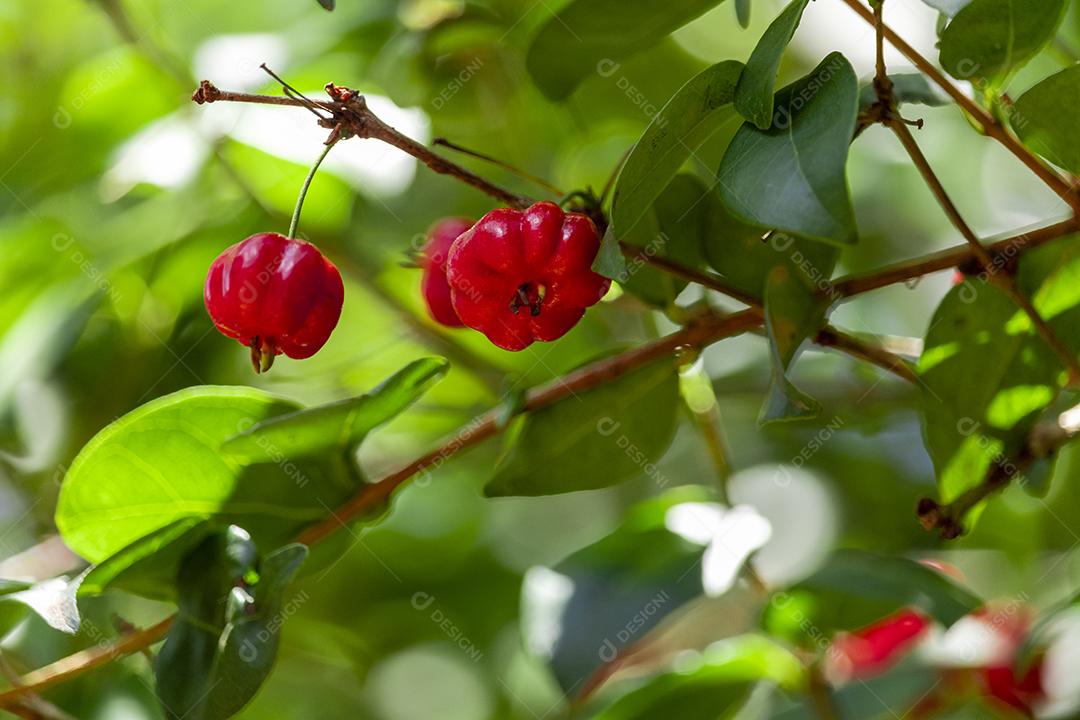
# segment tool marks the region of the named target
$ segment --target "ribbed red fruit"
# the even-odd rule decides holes
[[[275,356],[282,353],[295,360],[313,356],[327,341],[339,320],[343,302],[344,288],[339,271],[313,244],[274,233],[258,233],[228,248],[215,259],[208,272],[204,292],[205,305],[218,330],[251,348],[251,359],[256,372],[269,370]]]
[[[451,298],[451,289],[447,280],[447,259],[450,248],[456,239],[473,226],[473,221],[463,218],[451,217],[440,220],[427,232],[427,241],[422,251],[420,262],[423,272],[421,283],[421,291],[431,317],[437,322],[448,327],[463,327],[464,325],[453,308]]]
[[[491,211],[453,243],[446,266],[453,307],[463,324],[484,333],[496,346],[517,352],[537,341],[551,341],[562,337],[579,322],[587,308],[597,303],[609,289],[610,281],[590,270],[601,244],[596,227],[587,216],[576,213],[565,213],[552,202],[539,202],[523,211],[503,208]]]

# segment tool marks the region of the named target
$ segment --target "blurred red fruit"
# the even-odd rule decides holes
[[[867,678],[881,673],[888,669],[910,651],[931,625],[930,620],[916,610],[905,609],[859,630],[838,635],[833,644],[833,656],[837,673],[846,678]]]
[[[473,221],[462,218],[451,217],[440,220],[427,232],[427,241],[422,250],[420,261],[423,272],[421,283],[421,291],[431,317],[437,322],[448,327],[465,327],[453,308],[451,298],[451,290],[446,277],[447,256],[454,241],[473,225]]]

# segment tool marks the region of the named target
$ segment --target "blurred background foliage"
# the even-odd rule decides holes
[[[740,29],[732,2],[721,5],[611,72],[589,76],[565,103],[546,100],[525,71],[524,50],[553,7],[533,0],[343,0],[328,14],[312,0],[0,0],[0,558],[0,577],[67,569],[56,542],[21,554],[55,533],[52,516],[63,471],[84,443],[111,420],[154,398],[194,384],[254,385],[310,405],[362,393],[415,357],[441,353],[453,363],[448,378],[364,445],[361,459],[370,477],[403,464],[512,391],[555,377],[587,360],[672,330],[669,318],[626,294],[606,299],[566,338],[515,355],[497,350],[476,333],[444,330],[427,319],[417,292],[419,273],[405,265],[431,223],[446,215],[480,216],[493,206],[486,197],[372,141],[351,140],[337,148],[314,181],[300,229],[341,267],[347,284],[343,320],[325,349],[308,362],[281,358],[268,375],[252,375],[245,350],[214,331],[200,298],[205,271],[218,252],[254,232],[284,230],[301,181],[325,134],[303,110],[219,104],[197,108],[188,98],[200,78],[226,89],[277,93],[257,67],[264,62],[313,97],[329,81],[360,89],[383,118],[423,142],[439,136],[507,160],[565,189],[601,187],[659,107],[689,78],[714,61],[746,58],[781,3],[756,0],[749,29]],[[521,579],[530,567],[555,563],[612,532],[632,503],[657,494],[657,476],[673,485],[714,483],[716,471],[685,410],[674,441],[654,473],[610,489],[541,498],[482,500],[480,490],[500,449],[496,441],[453,460],[398,494],[387,521],[357,534],[343,532],[313,552],[316,571],[299,582],[304,600],[284,630],[279,666],[244,717],[417,719],[540,718],[559,708],[562,694],[546,666],[526,652],[518,625]],[[949,559],[984,597],[1020,595],[1041,606],[1077,586],[1080,500],[1073,453],[1065,452],[1045,501],[1012,489],[990,506],[973,534],[944,548],[914,520],[915,501],[935,490],[910,387],[844,356],[810,350],[794,373],[825,407],[819,421],[758,429],[755,420],[770,378],[766,343],[753,335],[714,345],[699,360],[715,391],[730,452],[733,501],[754,504],[773,524],[774,539],[759,562],[765,578],[792,580],[808,574],[829,550],[844,547]],[[840,257],[838,274],[861,271],[960,242],[891,134],[873,127],[854,144],[848,168],[862,238]],[[919,139],[961,209],[984,237],[1059,219],[1066,209],[1005,151],[974,132],[955,106],[911,109],[927,121]],[[163,608],[120,593],[86,600],[84,629],[71,639],[33,617],[4,641],[5,656],[22,671],[115,635],[114,615],[142,625]],[[817,0],[809,9],[781,69],[781,84],[808,72],[830,50],[843,50],[864,80],[872,70],[873,32],[836,0]],[[54,691],[49,697],[83,717],[158,717],[146,658],[135,655]],[[946,273],[859,297],[836,310],[835,324],[854,331],[920,337],[949,282]],[[697,602],[668,624],[702,646],[757,612],[749,599]],[[891,0],[890,19],[900,33],[932,56],[936,13],[917,0]],[[1047,49],[1013,81],[1017,92],[1071,62],[1058,47]],[[735,123],[699,151],[697,173],[711,178]],[[512,174],[465,158],[463,164],[521,193],[542,194]],[[1073,9],[1059,33],[1064,44],[1080,48],[1080,20]],[[890,52],[891,71],[910,66]]]

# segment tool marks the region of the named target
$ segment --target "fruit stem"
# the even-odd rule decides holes
[[[286,236],[292,240],[295,236],[303,204],[310,186],[315,174],[332,147],[336,144],[336,141],[327,144],[311,168],[300,190],[295,208],[291,218],[289,229]]]

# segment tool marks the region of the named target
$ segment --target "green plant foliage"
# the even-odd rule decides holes
[[[721,195],[729,210],[746,223],[767,228],[776,228],[813,239],[842,244],[855,243],[857,232],[845,170],[848,149],[854,129],[857,112],[858,83],[851,66],[842,55],[833,52],[809,75],[776,93],[774,121],[769,130],[762,130],[749,123],[744,124],[730,144],[719,170]]]
[[[1003,87],[1009,76],[1033,58],[1045,44],[1051,40],[1062,18],[1065,5],[1064,0],[974,0],[958,11],[940,37],[940,63],[953,77],[978,83],[988,83],[990,89]]]
[[[750,57],[736,89],[734,104],[741,115],[762,130],[767,130],[774,124],[773,107],[776,80],[782,57],[810,0],[793,0],[770,25]]]
[[[827,636],[838,630],[849,630],[862,627],[908,606],[919,608],[948,627],[983,604],[980,599],[939,572],[910,559],[851,550],[835,552],[814,574],[789,589],[776,593],[766,608],[763,623],[766,629],[801,645],[814,645],[823,634]]]
[[[560,10],[542,26],[529,47],[525,62],[536,85],[549,97],[556,100],[566,98],[585,78],[594,74],[607,75],[623,61],[658,42],[665,36],[716,5],[723,0],[674,0],[659,6],[647,0],[575,0]]]
[[[230,717],[248,703],[269,674],[277,651],[286,588],[306,557],[307,549],[301,545],[284,546],[261,559],[246,532],[232,525],[226,531],[209,536],[184,556],[177,578],[179,614],[155,662],[158,694],[167,716],[178,719],[187,717],[214,720]]]
[[[731,717],[744,701],[753,683],[760,681],[771,682],[790,690],[802,689],[806,681],[806,669],[796,656],[778,644],[760,635],[745,635],[718,642],[691,659],[684,659],[679,669],[650,679],[644,686],[625,695],[595,717],[599,720],[648,720],[672,715],[690,720],[712,720],[719,717]]]
[[[709,67],[687,82],[662,108],[635,144],[624,164],[615,186],[612,202],[611,221],[605,241],[610,243],[634,232],[638,223],[696,148],[734,115],[731,106],[742,65],[736,62],[724,62]]]
[[[355,398],[277,416],[260,422],[225,440],[220,447],[224,453],[242,459],[244,463],[277,462],[284,458],[314,457],[326,451],[356,448],[374,428],[398,415],[411,405],[434,383],[444,376],[449,366],[444,358],[426,358],[409,364],[370,393]]]
[[[676,425],[678,406],[678,378],[676,365],[665,357],[604,386],[578,393],[548,408],[529,413],[524,418],[522,428],[515,432],[485,490],[489,497],[546,495],[607,487],[639,474],[657,478],[655,466],[669,445]]]
[[[1018,98],[1009,117],[1011,126],[1026,144],[1049,161],[1072,172],[1080,172],[1080,136],[1073,113],[1063,112],[1063,108],[1072,107],[1080,100],[1080,66],[1072,66],[1041,81]]]

